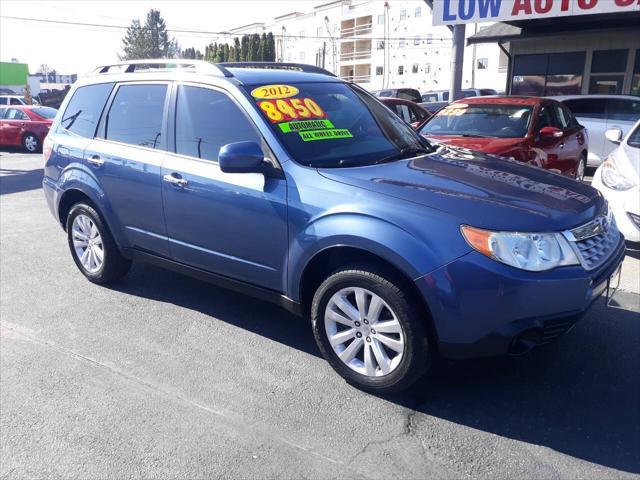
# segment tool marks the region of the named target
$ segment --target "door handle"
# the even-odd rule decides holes
[[[564,142],[560,144],[560,148],[563,149],[565,145]]]
[[[103,165],[104,164],[104,160],[98,155],[91,155],[91,156],[87,158],[87,162],[95,166],[99,167]]]
[[[168,183],[175,185],[179,187],[183,187],[187,185],[188,181],[185,179],[177,177],[178,174],[174,173],[175,174],[168,174],[163,176],[163,180]]]

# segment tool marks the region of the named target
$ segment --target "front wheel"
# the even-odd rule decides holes
[[[78,268],[91,282],[99,284],[107,284],[119,279],[127,273],[132,262],[122,256],[108,228],[104,223],[96,210],[88,204],[80,203],[72,207],[67,219],[68,244],[73,258]]]
[[[585,174],[586,168],[587,160],[586,156],[582,155],[576,168],[575,179],[580,182],[584,181]]]
[[[312,324],[315,338],[324,357],[338,373],[350,383],[367,391],[383,394],[404,390],[416,381],[429,367],[428,342],[420,309],[415,307],[407,292],[402,289],[402,283],[388,273],[374,268],[356,267],[335,272],[322,283],[315,294],[311,308]]]

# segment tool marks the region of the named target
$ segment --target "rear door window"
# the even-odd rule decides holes
[[[121,85],[118,89],[106,119],[105,126],[105,139],[113,141],[150,148],[160,148],[164,109],[167,90],[167,85],[161,84],[133,84],[131,85]]]
[[[261,138],[252,123],[241,109],[225,94],[219,91],[198,87],[180,85],[178,89],[176,112],[176,153],[192,157],[208,160],[217,161],[220,148],[229,143],[245,141],[251,141],[261,144]]]
[[[609,120],[616,120],[634,122],[640,119],[640,99],[636,100],[620,99],[607,99],[607,116]]]
[[[13,108],[12,109],[8,109],[8,110],[5,116],[5,119],[10,120],[29,120],[29,118],[25,113],[20,110]]]
[[[578,99],[566,100],[563,102],[571,111],[576,117],[595,119],[605,119],[606,106],[605,99],[599,98],[584,98],[582,99]]]
[[[114,84],[112,83],[103,83],[78,88],[74,93],[64,113],[60,124],[64,129],[86,138],[92,138],[95,136],[96,128],[105,104]]]

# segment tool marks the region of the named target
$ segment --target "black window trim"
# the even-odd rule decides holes
[[[237,100],[230,91],[221,86],[191,81],[182,81],[178,80],[173,82],[170,95],[169,109],[167,114],[168,146],[166,153],[174,157],[207,164],[208,165],[219,165],[218,160],[203,159],[183,154],[177,152],[176,137],[177,99],[179,86],[185,86],[208,89],[218,92],[227,96],[243,114],[253,127],[261,141],[261,146],[263,150],[265,161],[269,162],[277,171],[283,171],[280,163],[275,154],[274,150],[271,146],[254,120],[245,109]]]
[[[167,120],[171,87],[172,81],[162,80],[134,80],[132,81],[126,81],[116,82],[109,96],[101,113],[98,125],[94,138],[100,141],[153,152],[167,152]],[[106,123],[109,111],[112,107],[119,88],[123,86],[130,86],[133,85],[166,85],[167,89],[165,96],[165,102],[163,108],[163,114],[161,130],[161,140],[157,148],[148,147],[112,140],[105,138]]]

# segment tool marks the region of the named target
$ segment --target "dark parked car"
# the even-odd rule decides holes
[[[425,103],[436,102],[449,102],[449,90],[436,90],[427,92],[421,94],[421,101]],[[461,98],[466,98],[480,96],[493,96],[499,93],[493,89],[481,89],[471,88],[469,89],[462,89],[461,94]]]
[[[587,160],[588,138],[585,128],[579,124],[566,106],[555,100],[532,97],[474,97],[456,101],[439,111],[421,127],[420,133],[427,138],[437,142],[466,148],[470,150],[511,158],[522,162],[531,164],[582,180],[584,175]]]
[[[25,150],[29,152],[36,152],[40,150],[44,140],[55,117],[57,110],[48,107],[36,106],[13,105],[6,107],[0,107],[0,145],[7,146],[18,146],[22,145]]]
[[[431,116],[431,113],[419,105],[411,101],[402,99],[383,97],[379,100],[406,122],[410,124],[414,128],[418,128],[425,120]]]
[[[421,102],[421,97],[420,93],[417,89],[407,88],[400,88],[396,89],[385,89],[372,92],[376,96],[381,98],[388,97],[409,100],[413,102],[417,103]]]
[[[610,286],[624,257],[625,244],[602,196],[589,186],[540,169],[459,148],[433,147],[367,91],[316,67],[274,63],[221,64],[172,59],[105,65],[74,84],[45,142],[44,194],[54,217],[66,231],[71,256],[81,273],[91,282],[104,285],[125,276],[133,259],[143,260],[275,302],[309,319],[319,349],[334,369],[348,381],[364,389],[380,393],[404,389],[426,372],[434,356],[456,359],[526,351],[566,333]],[[260,311],[252,311],[253,322],[263,321]],[[251,346],[238,350],[240,359]]]

